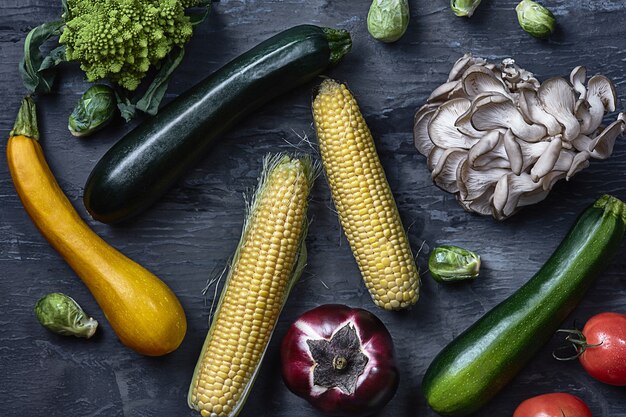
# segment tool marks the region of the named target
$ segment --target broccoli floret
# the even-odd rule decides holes
[[[167,55],[174,46],[182,47],[192,37],[192,26],[189,18],[185,14],[185,8],[195,6],[200,0],[68,0],[64,19],[66,24],[58,42],[66,46],[66,60],[79,62],[89,81],[107,78],[128,90],[135,90],[151,66],[157,63]]]

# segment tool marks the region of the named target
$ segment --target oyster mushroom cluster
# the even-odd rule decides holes
[[[532,73],[517,66],[513,59],[505,59],[499,66],[467,54],[455,63],[446,82],[432,92],[426,103],[415,115],[414,136],[416,149],[425,156],[435,184],[454,195],[465,209],[502,220],[512,215],[520,208],[544,200],[557,180],[568,179],[589,165],[589,159],[606,159],[611,155],[616,138],[626,129],[626,116],[622,112],[615,122],[604,128],[601,124],[606,112],[615,112],[617,99],[614,85],[606,76],[596,75],[587,80],[586,69],[580,65],[571,72],[569,82],[563,78],[552,78],[540,83]]]

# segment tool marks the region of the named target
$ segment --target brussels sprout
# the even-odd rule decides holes
[[[51,331],[63,335],[90,338],[96,331],[98,323],[95,319],[88,317],[75,300],[68,296],[61,293],[50,293],[39,300],[34,308],[35,314],[39,322],[45,327]]]
[[[367,18],[367,24],[369,33],[376,39],[386,42],[394,42],[401,38],[408,26],[410,17],[408,0],[373,0]]]
[[[534,1],[530,0],[522,0],[516,8],[519,23],[524,31],[537,38],[548,38],[554,30],[556,25],[556,20],[551,11]]]
[[[454,13],[458,16],[465,17],[471,17],[481,2],[481,0],[451,0],[451,8]]]
[[[471,251],[455,246],[441,246],[434,249],[429,258],[428,262],[430,273],[435,280],[439,282],[445,282],[474,279],[479,275],[480,263],[480,256]]]
[[[112,120],[117,106],[117,102],[114,90],[109,86],[102,84],[96,84],[89,88],[82,96],[69,117],[68,128],[72,135],[79,137],[87,136],[104,127]]]

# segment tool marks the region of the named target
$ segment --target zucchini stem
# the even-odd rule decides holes
[[[23,136],[39,141],[39,134],[37,120],[35,103],[31,97],[28,96],[23,99],[13,128],[10,133],[10,137],[17,136]]]
[[[604,195],[594,203],[594,207],[604,210],[605,214],[610,214],[622,220],[622,221],[626,226],[626,204],[619,199],[610,195]]]
[[[347,30],[330,28],[322,28],[328,42],[331,53],[330,61],[333,66],[337,63],[351,50],[352,42],[350,34]]]

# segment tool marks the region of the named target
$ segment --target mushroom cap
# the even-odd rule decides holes
[[[509,96],[509,92],[505,85],[494,73],[494,72],[480,65],[475,65],[471,67],[463,74],[462,79],[463,89],[468,98],[473,99],[483,93],[493,92],[498,93],[504,96]]]
[[[528,124],[524,119],[517,106],[509,98],[493,92],[488,99],[484,99],[480,103],[476,102],[473,111],[471,118],[472,125],[478,130],[485,131],[501,128],[507,129],[511,129],[514,134],[521,139],[531,142],[539,141],[546,136],[547,132],[544,126],[536,124]]]
[[[535,78],[533,73],[524,69],[523,69],[516,64],[514,59],[510,58],[507,58],[502,61],[501,70],[501,77],[508,89],[514,93],[520,88],[527,88],[535,90],[539,88],[539,81]]]
[[[478,139],[484,136],[485,132],[475,129],[471,122],[471,118],[475,110],[476,106],[480,105],[485,102],[492,100],[492,93],[486,92],[480,94],[474,98],[472,102],[470,107],[463,114],[459,116],[455,123],[456,128],[462,133],[468,136]],[[503,132],[506,129],[497,129]]]
[[[522,150],[523,160],[524,165],[523,166],[522,171],[528,171],[546,151],[550,145],[550,142],[544,141],[536,142],[532,143],[524,141],[518,141],[519,144]]]
[[[528,123],[534,123],[542,125],[546,127],[548,136],[554,136],[562,133],[563,128],[556,118],[544,110],[538,98],[536,90],[525,88],[519,88],[518,103],[520,111]]]
[[[428,134],[428,125],[436,110],[432,106],[426,105],[421,107],[416,114],[413,132],[415,146],[422,155],[427,156],[434,146]]]
[[[579,95],[579,99],[578,97],[579,102],[586,100],[587,89],[584,84],[586,80],[586,68],[583,66],[576,66],[570,74],[570,82],[575,90]]]
[[[454,80],[441,85],[435,89],[427,99],[427,103],[437,103],[444,102],[450,98],[454,95],[455,91],[462,91],[462,83],[458,80]]]
[[[590,149],[590,145],[593,140],[592,138],[586,135],[582,134],[581,133],[578,137],[570,142],[573,145],[574,149],[580,152],[591,151]]]
[[[460,132],[455,125],[456,120],[470,108],[471,104],[469,100],[464,98],[458,98],[447,101],[440,106],[433,115],[428,125],[428,134],[432,142],[436,145],[443,148],[457,148],[470,149],[476,140]]]
[[[604,117],[605,111],[604,105],[602,100],[599,96],[588,94],[587,99],[582,101],[580,106],[577,107],[576,114],[577,117],[580,121],[581,126],[580,133],[586,135],[591,134],[597,130],[601,124]]]
[[[557,182],[562,179],[566,177],[566,173],[562,171],[553,171],[542,178],[540,182],[542,185],[542,189],[545,191],[549,192],[556,183]]]
[[[480,65],[484,66],[487,61],[481,58],[475,57],[470,53],[466,53],[464,56],[457,60],[450,72],[447,81],[459,80],[464,72],[472,65]]]
[[[557,120],[564,128],[563,136],[565,140],[570,141],[578,137],[580,130],[580,125],[574,114],[576,102],[574,91],[567,81],[562,78],[550,78],[541,84],[537,92],[538,99],[546,112],[554,116]]]
[[[618,119],[601,132],[600,134],[589,143],[589,148],[588,150],[595,159],[607,159],[612,153],[616,139],[624,132],[626,125],[624,121],[618,118]]]
[[[587,98],[594,96],[599,97],[601,100],[605,111],[612,112],[616,110],[617,94],[613,83],[606,77],[602,75],[595,75],[588,81],[588,87]]]
[[[470,64],[470,62],[472,59],[472,54],[466,53],[460,58],[456,61],[449,73],[447,82],[458,80],[463,73]]]
[[[590,152],[584,151],[576,154],[573,159],[572,163],[569,170],[567,171],[566,178],[567,181],[577,173],[583,169],[589,167],[589,158],[591,157]]]
[[[458,185],[460,196],[463,200],[474,200],[484,193],[490,186],[495,186],[495,185],[503,175],[506,175],[511,172],[510,169],[504,168],[492,168],[484,170],[476,170],[471,168],[466,160],[459,167],[460,175],[458,179]]]
[[[525,205],[530,199],[534,202],[544,199],[547,194],[542,188],[541,184],[533,181],[528,173],[523,173],[520,175],[509,173],[501,178],[496,185],[492,198],[493,214],[496,219],[502,220],[511,216],[521,207],[520,200],[525,197]]]
[[[427,165],[429,169],[431,172],[434,170],[443,154],[445,153],[445,149],[435,146],[433,146],[433,147],[428,155],[427,160]]]
[[[521,146],[515,137],[511,129],[510,129],[503,135],[503,142],[505,150],[509,160],[512,172],[516,175],[520,175],[522,171],[524,162],[523,157]]]
[[[575,158],[578,153],[571,150],[563,149],[560,154],[554,166],[553,171],[566,173],[570,171],[575,161]]]
[[[486,132],[475,129],[471,122],[471,117],[472,113],[471,108],[462,115],[455,121],[455,126],[458,131],[466,136],[476,139],[482,138]],[[496,129],[500,131],[505,129]]]
[[[457,181],[457,172],[461,163],[466,160],[468,150],[456,148],[446,149],[439,159],[435,168],[432,172],[432,178],[436,185],[448,192],[453,193],[459,192]]]
[[[481,157],[489,153],[500,143],[502,135],[499,131],[496,130],[489,132],[480,139],[478,141],[470,150],[468,154],[468,160],[470,167],[474,168],[476,167],[475,163]]]
[[[581,128],[581,133],[586,135],[591,134],[596,131],[601,124],[606,111],[614,111],[617,99],[615,89],[613,83],[606,77],[599,75],[595,75],[589,80],[588,87],[586,94],[586,98],[579,106],[577,102],[576,116],[582,121]]]
[[[534,182],[538,182],[540,179],[553,170],[561,154],[562,146],[562,141],[560,137],[553,138],[545,152],[537,160],[530,172],[531,177]]]
[[[493,185],[486,189],[484,193],[472,200],[463,200],[457,193],[457,199],[462,207],[467,211],[477,213],[483,215],[492,215],[491,197],[493,193],[495,186]]]

